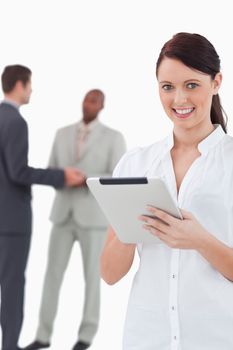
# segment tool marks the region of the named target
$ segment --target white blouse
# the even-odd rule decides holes
[[[137,245],[140,258],[140,266],[135,276],[129,300],[125,326],[123,345],[123,350],[233,350],[233,283],[228,280],[195,250],[183,249],[172,249],[162,243]],[[166,182],[179,207],[191,212],[210,233],[229,246],[233,248],[233,138],[225,134],[220,125],[216,126],[215,130],[205,139],[198,146],[201,156],[193,162],[183,180],[177,198],[176,182],[170,152],[173,146],[173,133],[164,140],[147,147],[139,149],[126,153],[115,168],[114,177],[146,176],[148,177],[159,176]]]

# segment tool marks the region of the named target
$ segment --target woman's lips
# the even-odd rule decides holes
[[[180,119],[185,119],[189,117],[190,117],[190,116],[194,110],[195,108],[193,107],[191,108],[183,108],[181,109],[177,108],[173,108],[173,111],[176,117],[178,117]]]

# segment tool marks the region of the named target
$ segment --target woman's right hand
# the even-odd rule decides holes
[[[121,242],[117,237],[112,227],[109,226],[107,239],[101,255],[101,276],[105,282],[111,285],[119,281],[123,277],[127,274],[131,267],[134,259],[136,244],[126,244]]]

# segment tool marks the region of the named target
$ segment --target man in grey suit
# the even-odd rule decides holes
[[[36,169],[28,166],[28,133],[27,124],[21,115],[19,111],[20,106],[29,102],[31,91],[31,71],[26,67],[19,65],[6,66],[1,77],[4,96],[4,100],[0,105],[0,273],[1,305],[0,320],[2,331],[2,350],[15,350],[19,349],[17,345],[23,318],[23,310],[24,288],[25,280],[24,275],[29,249],[31,234],[32,217],[31,210],[31,184],[38,184],[54,186],[56,188],[62,188],[65,184],[71,186],[80,184],[82,181],[82,175],[76,170],[69,168],[64,170],[58,169]]]
[[[78,334],[78,339],[72,350],[84,350],[90,346],[97,331],[99,318],[100,298],[100,283],[99,260],[100,255],[106,235],[107,222],[97,203],[85,184],[71,190],[67,189],[58,190],[52,209],[51,218],[53,224],[49,247],[48,263],[41,302],[39,324],[35,341],[23,349],[26,350],[35,350],[45,348],[50,346],[53,325],[57,310],[59,293],[62,281],[74,243],[78,241],[81,249],[84,269],[85,285],[85,300],[82,319]],[[87,92],[83,102],[83,117],[82,121],[58,130],[55,139],[49,164],[54,167],[74,166],[84,174],[83,183],[88,176],[111,176],[113,169],[125,150],[125,142],[122,134],[100,123],[97,117],[104,106],[104,93],[98,89]]]

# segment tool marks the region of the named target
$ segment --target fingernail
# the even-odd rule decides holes
[[[150,230],[148,226],[148,225],[145,224],[141,226],[143,227],[143,228],[147,230]]]
[[[149,206],[148,206],[145,208],[149,211],[153,211],[153,208]]]

